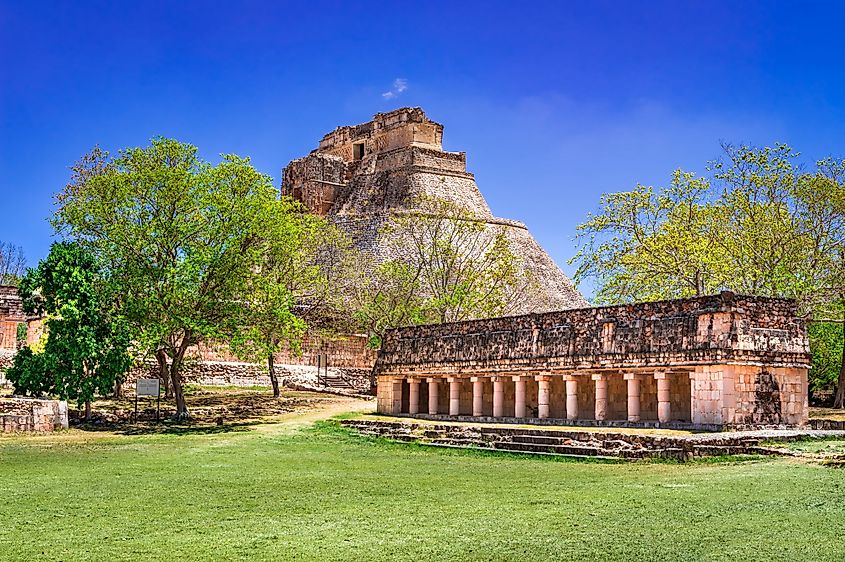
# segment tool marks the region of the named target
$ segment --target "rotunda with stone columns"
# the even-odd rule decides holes
[[[807,375],[810,359],[805,322],[797,316],[794,301],[737,295],[727,292],[714,296],[606,307],[593,307],[555,312],[394,329],[387,334],[375,366],[378,384],[378,412],[384,414],[490,421],[510,420],[588,424],[622,424],[711,428],[741,426],[800,425],[807,422]]]

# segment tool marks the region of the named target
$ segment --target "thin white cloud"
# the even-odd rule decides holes
[[[408,83],[407,79],[401,78],[396,78],[393,82],[392,87],[389,91],[382,93],[382,97],[386,100],[390,100],[396,98],[408,89]]]

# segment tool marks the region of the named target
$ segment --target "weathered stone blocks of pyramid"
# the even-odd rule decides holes
[[[442,147],[443,126],[430,120],[420,108],[403,108],[390,112],[377,114],[372,121],[360,125],[339,127],[325,136],[308,156],[291,161],[283,172],[282,192],[302,202],[310,211],[329,218],[351,234],[358,248],[373,255],[377,261],[391,259],[390,248],[379,239],[379,230],[392,213],[413,212],[420,198],[437,198],[450,201],[468,210],[489,229],[503,228],[515,253],[536,284],[536,289],[517,306],[515,313],[542,312],[590,306],[573,284],[532,236],[524,224],[518,221],[494,217],[475,181],[474,175],[466,170],[466,154],[462,152],[445,152]]]

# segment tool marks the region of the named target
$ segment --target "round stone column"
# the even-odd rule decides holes
[[[493,417],[504,417],[504,399],[505,395],[504,388],[505,379],[498,376],[493,378]]]
[[[627,406],[628,422],[636,422],[640,421],[640,382],[635,373],[627,373],[623,376],[627,382]]]
[[[483,416],[483,379],[480,377],[471,377],[472,387],[473,405],[472,416],[479,417]]]
[[[514,376],[513,380],[515,384],[515,418],[526,418],[526,377]]]
[[[453,377],[448,379],[449,385],[449,416],[458,416],[460,412],[460,391],[461,379]]]
[[[578,381],[574,375],[567,375],[565,379],[566,393],[566,416],[567,420],[574,420],[578,419],[578,401],[577,397]]]
[[[591,376],[595,383],[595,419],[599,421],[605,420],[607,415],[608,395],[608,382],[607,375],[603,374],[595,374]]]
[[[414,415],[419,413],[419,401],[420,379],[408,379],[409,385],[409,414]]]
[[[660,423],[667,423],[671,421],[671,387],[668,373],[661,371],[657,371],[654,375],[657,385],[658,419]]]
[[[538,418],[545,419],[550,417],[550,383],[551,379],[549,375],[539,375],[534,378],[538,383]]]
[[[428,412],[430,415],[434,415],[438,414],[439,388],[438,378],[427,378],[428,386]]]

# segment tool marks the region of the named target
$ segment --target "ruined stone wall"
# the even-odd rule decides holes
[[[399,210],[416,210],[416,200],[422,197],[435,198],[446,200],[466,209],[481,219],[492,218],[492,214],[472,175],[465,171],[465,160],[462,153],[451,158],[447,152],[435,157],[430,150],[412,147],[386,155],[372,155],[357,163],[355,172],[346,185],[338,188],[335,197],[335,203],[328,215],[367,215]],[[285,192],[295,193],[296,187],[285,188]]]
[[[297,354],[289,349],[274,353],[274,361],[280,364],[316,366],[318,362],[318,355],[323,354],[328,355],[328,365],[332,367],[341,367],[371,369],[375,362],[377,352],[368,346],[367,336],[350,334],[334,339],[305,336],[302,341],[301,354]],[[234,356],[226,343],[214,344],[203,343],[193,347],[186,354],[187,358],[194,361],[225,362],[239,363],[243,361]]]
[[[182,377],[185,384],[194,384],[206,386],[225,386],[246,387],[257,386],[270,387],[271,383],[266,365],[259,365],[250,363],[226,361],[189,361],[183,365]],[[281,385],[294,388],[323,386],[321,377],[326,373],[315,366],[288,364],[281,363],[273,366]],[[372,385],[370,369],[350,367],[329,367],[327,374],[330,379],[346,381],[349,387],[360,393],[369,393]],[[127,375],[123,385],[125,389],[133,389],[138,378],[157,378],[159,373],[158,364],[153,361],[144,361],[132,368]]]
[[[794,368],[774,368],[733,365],[735,416],[732,423],[739,424],[750,424],[771,423],[791,425],[807,422],[808,394],[806,373]],[[729,420],[730,411],[726,415]]]
[[[300,202],[313,213],[323,216],[329,213],[334,204],[338,192],[343,186],[346,180],[346,172],[345,165],[342,159],[336,156],[321,154],[313,154],[303,158],[292,161],[283,171],[283,194],[291,197]]]
[[[726,424],[735,426],[754,425],[802,425],[808,422],[808,403],[807,372],[805,368],[753,365],[716,365],[699,367],[691,377],[691,391],[694,403],[693,422],[703,424]]]
[[[1,397],[0,402],[0,433],[25,432],[50,432],[68,427],[68,410],[66,401],[39,399],[19,397]]]
[[[713,296],[608,307],[600,307],[435,325],[401,328],[387,332],[376,366],[378,374],[425,372],[451,373],[455,370],[493,372],[531,364],[532,368],[572,370],[584,369],[715,364],[735,362],[758,362],[779,366],[808,367],[810,358],[805,322],[797,318],[794,301],[724,294]]]
[[[442,125],[429,120],[420,108],[402,108],[391,112],[375,114],[373,121],[359,125],[339,127],[324,136],[319,145],[318,151],[340,156],[348,161],[355,160],[354,144],[364,144],[364,155],[383,152],[410,145],[420,145],[438,149],[442,148]]]
[[[368,392],[370,388],[370,376],[377,352],[367,347],[367,337],[359,335],[348,335],[337,339],[327,339],[310,336],[303,338],[301,356],[287,350],[274,354],[275,370],[283,384],[289,380],[293,386],[316,386],[318,358],[320,354],[328,355],[328,377],[347,381],[362,392]],[[233,355],[226,344],[206,344],[196,345],[186,353],[186,361],[183,367],[183,380],[190,384],[237,386],[271,386],[266,363],[257,364],[240,360]],[[138,377],[157,377],[160,369],[154,359],[141,360],[128,374],[125,385],[131,388]]]
[[[0,350],[13,350],[17,349],[17,329],[18,325],[26,321],[26,317],[23,311],[22,302],[17,292],[17,287],[5,285],[0,285]]]

